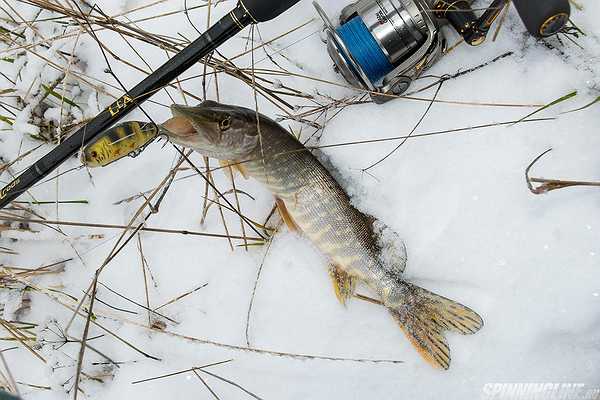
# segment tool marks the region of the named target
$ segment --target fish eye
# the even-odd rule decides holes
[[[231,117],[227,117],[219,123],[219,127],[221,131],[226,131],[231,128]]]

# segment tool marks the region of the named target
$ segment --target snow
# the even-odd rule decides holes
[[[498,38],[476,49],[460,46],[428,72],[432,75],[452,74],[481,64],[511,50],[513,54],[479,70],[444,83],[438,99],[464,104],[435,103],[416,134],[521,119],[535,108],[475,105],[467,103],[546,104],[577,89],[579,95],[536,116],[557,119],[411,139],[389,159],[366,173],[362,171],[400,144],[398,140],[333,147],[341,143],[403,136],[410,133],[429,103],[401,99],[383,105],[365,104],[349,106],[334,118],[331,111],[319,140],[320,156],[332,167],[357,206],[400,234],[407,245],[406,279],[470,306],[482,315],[486,324],[481,333],[466,337],[449,334],[453,365],[448,372],[435,371],[422,361],[387,312],[378,306],[353,299],[345,309],[334,297],[324,259],[308,241],[282,228],[269,246],[230,249],[227,240],[144,232],[139,237],[153,279],[148,278],[150,303],[154,308],[202,285],[208,285],[159,311],[177,323],[166,321],[166,332],[148,330],[148,313],[99,285],[98,300],[135,313],[120,312],[96,301],[97,323],[159,361],[148,358],[92,323],[89,344],[121,365],[117,369],[91,363],[106,361],[88,348],[82,370],[91,375],[110,375],[102,385],[84,377],[81,385],[88,399],[180,399],[211,395],[192,372],[137,384],[132,382],[225,360],[234,360],[207,370],[234,381],[264,399],[395,398],[424,399],[483,399],[485,384],[499,382],[571,382],[600,387],[600,343],[599,194],[597,188],[572,188],[534,197],[526,187],[525,168],[540,152],[555,149],[532,169],[533,176],[598,181],[600,167],[597,105],[576,113],[564,113],[594,101],[600,89],[599,2],[580,0],[585,10],[574,12],[573,20],[588,34],[576,40],[582,49],[568,41],[552,51],[529,37],[513,9]],[[53,388],[46,391],[19,384],[24,399],[64,399],[73,382],[80,344],[44,345],[45,327],[65,328],[73,312],[53,299],[73,305],[60,291],[80,299],[122,231],[62,226],[63,235],[42,225],[31,225],[36,232],[1,232],[0,245],[18,251],[18,255],[0,255],[0,264],[33,268],[68,259],[64,273],[31,279],[31,285],[54,290],[31,292],[31,308],[21,319],[39,324],[38,347],[47,362],[43,363],[22,347],[4,353],[16,381]],[[127,225],[145,199],[114,205],[121,200],[155,188],[168,173],[178,156],[171,146],[153,145],[140,156],[97,170],[80,169],[31,190],[37,200],[89,200],[89,204],[33,206],[37,213],[50,220]],[[273,88],[292,87],[326,102],[355,94],[334,72],[319,33],[321,24],[316,20],[267,47],[275,62],[298,76],[274,76]],[[198,177],[176,180],[148,227],[224,234],[219,208],[213,206],[201,225],[204,182]],[[121,94],[94,41],[84,34],[54,41],[49,50],[36,46],[38,53],[63,66],[68,62],[56,52],[75,49],[80,61],[71,69],[116,97]],[[139,244],[136,237],[101,273],[100,282],[139,304],[146,304]],[[1,63],[2,72],[17,82],[15,88],[33,104],[40,100],[40,85],[53,83],[60,74],[32,52],[7,53],[3,47],[2,56],[16,56],[15,64]],[[0,155],[7,162],[41,144],[30,137],[40,129],[31,123],[31,105],[18,114],[12,129],[0,130]],[[262,273],[256,287],[248,331],[249,347],[279,352],[349,358],[404,360],[401,364],[296,359],[215,346],[203,340],[246,348],[246,317],[259,267]],[[56,89],[84,107],[71,113],[78,120],[91,117],[114,100],[69,77],[70,85]],[[236,178],[236,187],[255,198],[240,197],[242,212],[254,220],[263,221],[273,206],[272,196],[256,182]],[[260,36],[265,42],[317,16],[308,0],[275,21],[260,25]],[[157,34],[193,38],[198,35],[182,13],[135,23],[141,28]],[[218,82],[220,101],[255,107],[252,88],[221,73]],[[98,35],[111,51],[147,71],[147,67],[118,34],[102,31]],[[162,2],[118,18],[126,22],[184,9],[184,2]],[[27,28],[29,43],[78,29],[48,21],[36,23],[37,35]],[[132,87],[146,75],[112,59],[111,68],[125,86]],[[100,6],[110,16],[148,5],[148,1],[106,0]],[[243,392],[215,378],[202,375],[221,398],[249,398]],[[166,61],[165,51],[133,41],[152,69]],[[247,50],[248,29],[219,49],[228,58]],[[158,122],[170,117],[168,108],[147,102],[143,108]],[[10,168],[20,172],[52,147],[45,145]],[[258,95],[259,110],[269,116],[282,117],[282,111]],[[315,128],[285,119],[281,123],[308,138]],[[11,0],[7,1],[27,20],[36,17],[36,9]],[[191,10],[189,16],[201,31],[206,25],[205,7]],[[241,235],[239,217],[225,210],[230,234]],[[276,68],[261,49],[256,51],[255,68]],[[202,97],[201,78],[182,82],[184,89]],[[68,333],[81,339],[86,320],[77,317]],[[226,0],[212,10],[213,20],[225,14],[235,2]],[[326,0],[320,2],[331,16],[340,12],[342,2]],[[227,175],[216,172],[216,184],[222,191],[232,188]],[[54,121],[64,118],[58,101],[45,115]],[[208,99],[216,99],[214,76],[207,79]],[[195,102],[170,88],[169,93],[177,102]],[[152,98],[165,105],[173,102],[163,91]],[[234,61],[240,67],[252,67],[248,54]],[[80,165],[75,158],[59,168],[61,173]],[[295,106],[312,104],[299,98],[285,98]],[[203,73],[200,64],[181,78]],[[15,310],[14,294],[1,296]],[[433,82],[430,78],[413,84],[414,90]],[[415,95],[429,100],[436,88]],[[13,86],[0,76],[0,89]],[[129,119],[146,120],[138,110]],[[203,166],[201,157],[193,155],[194,164]],[[5,171],[0,178],[5,184],[11,179]],[[206,2],[187,1],[189,8]],[[38,19],[54,16],[44,11]],[[176,176],[192,175],[189,169]]]

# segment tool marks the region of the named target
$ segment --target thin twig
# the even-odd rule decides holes
[[[209,364],[204,365],[200,367],[194,367],[184,370],[166,374],[150,378],[148,378],[131,382],[134,385],[148,382],[175,376],[191,372],[198,368],[208,368],[214,366],[221,365],[232,362],[234,360],[231,359]]]
[[[182,230],[176,230],[147,227],[140,227],[137,229],[132,226],[106,224],[84,223],[68,221],[59,221],[43,220],[20,218],[5,216],[0,213],[0,220],[12,222],[33,223],[48,225],[59,225],[66,226],[85,227],[103,229],[122,229],[126,231],[131,230],[169,234],[176,234],[188,236],[194,236],[214,238],[227,239],[246,240],[258,242],[264,242],[263,238],[235,236]]]
[[[600,182],[577,181],[552,179],[534,178],[530,177],[530,171],[539,160],[552,151],[552,149],[549,149],[541,154],[532,161],[526,169],[525,174],[527,185],[529,189],[533,194],[540,195],[556,190],[572,187],[600,187]],[[541,184],[537,186],[533,184]]]

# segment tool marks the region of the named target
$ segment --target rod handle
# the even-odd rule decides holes
[[[240,0],[239,2],[253,18],[257,22],[265,22],[275,18],[299,2],[301,0]]]

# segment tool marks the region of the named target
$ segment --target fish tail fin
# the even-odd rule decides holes
[[[392,302],[386,302],[387,307],[406,335],[424,359],[430,364],[436,368],[448,370],[451,360],[449,347],[443,331],[451,331],[466,335],[475,333],[483,327],[483,320],[475,311],[463,305],[419,287],[402,281],[399,296]]]

